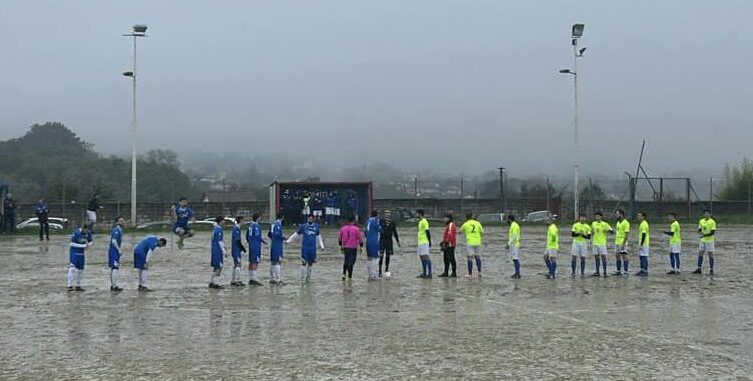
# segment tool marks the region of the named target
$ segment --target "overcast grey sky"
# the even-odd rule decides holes
[[[649,139],[648,167],[660,172],[720,168],[726,162],[736,162],[748,153],[753,136],[753,22],[753,1],[483,1],[479,0],[321,1],[71,1],[2,0],[0,10],[0,140],[21,135],[33,122],[62,121],[103,152],[128,153],[130,141],[130,83],[119,74],[130,67],[131,41],[123,36],[133,23],[148,23],[150,37],[139,41],[141,148],[170,148],[181,153],[191,149],[244,151],[250,154],[311,153],[347,163],[378,159],[411,170],[482,172],[503,162],[512,172],[559,173],[571,166],[572,80],[556,72],[572,63],[569,30],[573,22],[585,22],[586,56],[580,61],[581,151],[584,172],[618,173],[633,167],[641,139]]]

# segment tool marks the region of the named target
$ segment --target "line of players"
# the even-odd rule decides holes
[[[389,267],[390,257],[394,252],[393,239],[400,245],[397,227],[387,211],[381,219],[377,211],[372,211],[363,232],[355,225],[355,216],[349,216],[348,221],[340,230],[338,240],[343,257],[343,281],[351,280],[358,252],[366,248],[368,280],[376,280],[382,277],[382,263],[386,264],[384,276],[390,277]],[[584,276],[589,245],[593,249],[595,261],[595,276],[607,276],[607,234],[614,234],[616,271],[611,275],[624,276],[629,272],[628,243],[630,224],[620,209],[616,214],[616,231],[605,221],[602,213],[597,212],[592,223],[588,225],[585,214],[572,226],[571,276],[576,277],[578,257],[580,260],[580,276]],[[283,233],[283,214],[278,214],[267,235],[270,240],[270,284],[282,284],[281,265],[285,243],[290,243],[299,236],[302,236],[300,280],[306,282],[310,280],[318,249],[325,249],[316,217],[312,212],[293,235],[286,238]],[[464,234],[466,238],[468,277],[481,277],[481,255],[483,227],[469,212],[465,221],[458,230],[451,213],[445,216],[445,228],[440,247],[444,255],[444,270],[440,277],[457,277],[455,254],[458,234]],[[261,285],[258,275],[264,241],[258,221],[260,214],[254,214],[246,232],[247,250],[242,241],[242,216],[236,217],[232,232],[231,252],[233,260],[232,286],[243,286],[241,271],[241,255],[248,252],[248,285]],[[82,291],[81,281],[85,263],[84,251],[92,245],[92,235],[87,225],[75,230],[71,238],[68,291]],[[211,257],[212,277],[208,287],[216,289],[225,288],[221,284],[222,271],[227,254],[222,227],[226,217],[216,217],[211,240]],[[166,245],[166,239],[148,235],[134,249],[134,266],[139,272],[138,291],[150,291],[146,284],[149,260],[158,248]],[[696,273],[700,273],[706,255],[709,259],[709,272],[713,275],[714,261],[714,238],[717,226],[707,209],[698,225],[700,240]],[[430,227],[422,209],[418,209],[417,250],[423,270],[419,278],[432,278],[431,245]],[[115,222],[108,251],[111,291],[123,291],[118,284],[120,265],[123,220],[120,216]],[[662,232],[669,236],[670,274],[679,274],[682,233],[675,214],[668,214],[669,230]],[[546,249],[544,260],[548,270],[546,278],[555,279],[559,246],[559,231],[555,221],[549,218],[546,239]],[[650,239],[650,228],[645,213],[638,213],[639,229],[638,252],[640,270],[634,275],[647,277]],[[515,270],[513,278],[521,278],[520,263],[521,229],[514,215],[507,215],[509,225],[507,248]],[[193,214],[184,198],[173,209],[175,220],[173,231],[181,239],[194,235],[188,224]]]

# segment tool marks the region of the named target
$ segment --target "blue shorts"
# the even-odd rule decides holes
[[[250,252],[248,258],[250,264],[257,264],[261,262],[261,253],[260,251],[255,253],[254,252]]]
[[[367,253],[367,257],[372,258],[378,258],[379,256],[379,251],[380,245],[379,247],[379,242],[374,242],[376,243],[367,243],[366,248]]]
[[[212,253],[211,258],[210,264],[212,268],[217,269],[221,269],[223,266],[223,257],[222,253]]]
[[[239,267],[242,261],[241,252],[237,252],[239,253],[232,253],[233,263],[234,263],[234,267]]]
[[[274,252],[270,252],[270,259],[272,263],[281,262],[283,255],[283,253],[281,252],[276,252],[272,251]]]
[[[84,270],[85,268],[85,255],[83,254],[77,254],[71,253],[70,252],[69,257],[70,266],[72,266],[79,270]]]
[[[191,230],[187,225],[174,225],[172,231],[173,229],[173,233],[178,234],[177,229],[183,229],[184,232],[187,233]]]
[[[121,256],[119,252],[115,250],[109,250],[108,253],[108,264],[109,268],[114,269],[119,269],[120,263],[120,256]]]
[[[146,253],[142,253],[135,251],[134,252],[134,268],[142,270],[146,270],[147,268]]]
[[[308,263],[315,263],[317,258],[317,253],[315,248],[313,249],[307,248],[303,248],[301,254],[301,258],[302,260],[307,262]]]

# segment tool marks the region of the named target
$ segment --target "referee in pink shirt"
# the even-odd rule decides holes
[[[347,279],[352,279],[353,270],[356,260],[359,247],[363,249],[363,240],[361,231],[355,224],[355,216],[349,215],[347,224],[340,229],[339,234],[339,245],[344,255],[343,271],[342,280],[345,281],[347,274]]]

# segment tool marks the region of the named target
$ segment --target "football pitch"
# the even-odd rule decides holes
[[[490,226],[485,233],[483,279],[415,279],[421,268],[415,252],[415,229],[400,229],[403,246],[392,259],[392,278],[368,283],[363,255],[359,256],[353,282],[341,282],[342,258],[336,250],[336,231],[323,230],[326,249],[314,269],[312,283],[298,284],[298,241],[286,248],[282,286],[267,285],[269,267],[267,249],[259,271],[265,286],[209,290],[209,233],[201,233],[191,239],[182,253],[170,244],[156,254],[150,266],[149,293],[137,293],[131,248],[143,236],[125,235],[123,293],[110,293],[106,256],[107,234],[95,234],[95,246],[88,253],[83,292],[67,292],[68,236],[55,236],[50,243],[38,243],[34,236],[0,237],[0,327],[0,379],[184,380],[277,379],[305,380],[428,379],[671,379],[749,379],[753,368],[753,321],[750,226],[721,226],[717,235],[716,276],[689,274],[695,267],[697,240],[690,224],[685,224],[683,275],[667,275],[666,239],[659,236],[665,225],[654,222],[649,277],[570,278],[568,228],[561,224],[560,277],[554,281],[543,278],[544,227],[523,226],[522,280],[509,279],[513,269],[504,250],[505,229]],[[431,250],[435,276],[443,267],[437,245]],[[462,244],[458,249],[459,274],[467,272]],[[223,283],[228,284],[231,264],[227,263]],[[432,237],[441,237],[441,226],[433,227]],[[587,274],[593,273],[593,259],[589,258]],[[637,258],[632,256],[631,270],[637,270]]]

